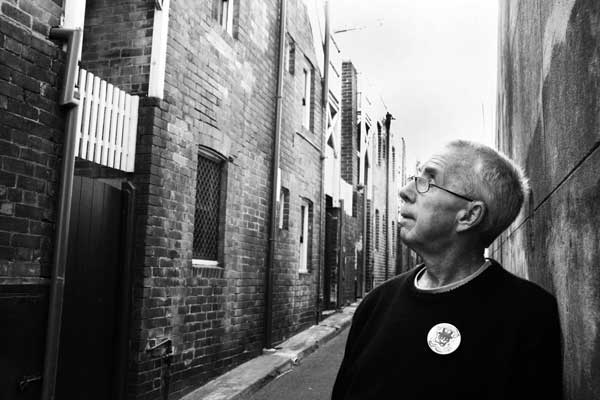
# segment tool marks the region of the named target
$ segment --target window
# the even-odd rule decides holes
[[[219,231],[219,215],[221,195],[221,186],[222,162],[206,157],[200,152],[198,156],[195,210],[194,225],[193,248],[193,259],[217,261],[218,257]]]
[[[280,229],[285,230],[289,230],[289,190],[281,186],[280,192],[279,207],[279,220],[278,224]]]
[[[217,15],[217,19],[219,23],[229,34],[233,36],[233,32],[234,8],[234,1],[238,0],[218,0]]]
[[[302,122],[302,126],[307,129],[311,131],[311,126],[312,100],[312,84],[313,70],[312,66],[307,59],[307,65],[303,69],[303,84],[302,113],[303,117]]]
[[[300,230],[299,245],[300,249],[299,268],[298,272],[303,273],[308,273],[312,249],[312,214],[313,216],[312,202],[306,199],[302,199],[302,203],[300,209]]]
[[[379,245],[380,237],[379,239],[380,227],[380,219],[379,210],[376,210],[375,213],[375,250],[379,251]]]
[[[286,54],[286,62],[285,64],[287,69],[290,74],[294,74],[295,72],[295,52],[296,48],[294,39],[288,34],[287,37],[288,50]]]

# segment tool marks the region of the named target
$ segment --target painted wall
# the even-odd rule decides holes
[[[564,369],[565,399],[600,399],[600,272],[599,268],[600,184],[598,177],[600,165],[600,2],[592,0],[552,0],[512,1],[503,0],[500,7],[499,61],[497,147],[516,160],[524,167],[531,181],[532,195],[522,215],[491,248],[491,255],[511,270],[540,284],[555,295],[558,300],[564,339]]]

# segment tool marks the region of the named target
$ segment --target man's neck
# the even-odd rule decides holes
[[[432,289],[451,284],[467,277],[476,272],[482,266],[485,261],[482,251],[474,251],[464,252],[450,251],[445,254],[433,256],[422,255],[426,269],[419,280],[419,286],[426,289]]]

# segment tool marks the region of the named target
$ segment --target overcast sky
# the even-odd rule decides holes
[[[407,168],[417,160],[424,161],[432,144],[459,138],[474,140],[494,146],[494,138],[497,66],[497,0],[330,0],[331,10],[332,30],[364,28],[335,34],[335,38],[340,47],[345,59],[351,59],[361,74],[379,89],[389,111],[396,118],[392,125],[396,133],[404,137],[407,144]]]

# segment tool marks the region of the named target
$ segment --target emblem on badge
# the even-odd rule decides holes
[[[459,346],[461,342],[461,335],[458,329],[450,323],[439,323],[431,328],[427,336],[427,342],[431,350],[436,353],[442,355],[446,355],[455,351]]]

